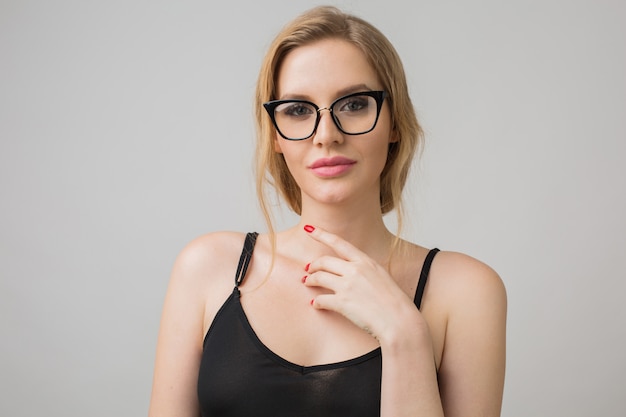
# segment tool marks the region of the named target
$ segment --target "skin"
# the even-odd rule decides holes
[[[393,236],[385,227],[379,207],[379,182],[388,144],[394,140],[388,107],[384,104],[376,129],[359,137],[341,134],[324,110],[315,136],[305,141],[288,141],[276,136],[275,150],[283,154],[290,171],[302,189],[302,212],[300,223],[278,234],[273,272],[266,277],[272,254],[268,237],[260,235],[242,290],[242,306],[258,336],[269,349],[290,362],[308,366],[338,362],[360,356],[380,346],[383,357],[381,417],[420,416],[499,416],[504,382],[506,294],[501,280],[491,267],[460,253],[440,252],[433,263],[420,312],[412,301],[427,249],[410,243],[388,263]],[[165,301],[157,350],[150,416],[198,416],[196,386],[203,339],[217,312],[231,292],[244,234],[221,232],[203,236],[190,243],[176,260]],[[358,49],[342,40],[325,40],[290,51],[281,66],[277,83],[279,98],[304,98],[324,107],[347,92],[382,89],[377,76]],[[333,177],[320,177],[309,167],[316,159],[342,155],[356,161],[348,171]],[[306,232],[303,226],[314,225],[314,231]]]

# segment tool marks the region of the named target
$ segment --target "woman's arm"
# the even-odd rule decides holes
[[[179,255],[174,265],[165,299],[158,339],[149,417],[196,417],[200,415],[197,394],[197,386],[204,334],[205,322],[212,319],[234,284],[234,270],[237,258],[231,259],[240,249],[243,239],[239,234],[226,234],[220,233],[203,236],[190,243]]]
[[[410,312],[396,317],[406,317],[406,322],[400,321],[380,340],[383,353],[382,406],[381,416],[500,417],[505,370],[506,296],[505,289],[499,277],[492,269],[470,257],[455,253],[441,252],[435,259],[431,273],[426,303],[433,302],[440,313],[444,312],[447,317],[442,357],[438,375],[436,371],[432,347],[426,342],[430,340],[427,327],[419,317],[411,318]]]
[[[443,355],[439,371],[439,386],[446,417],[469,416],[500,417],[505,373],[506,325],[507,303],[506,291],[500,278],[491,268],[467,256],[455,253],[442,253],[438,268],[435,272],[441,277],[440,282],[446,295],[449,308]]]
[[[174,265],[166,295],[162,314],[157,346],[152,391],[149,412],[149,417],[196,417],[200,415],[196,393],[196,388],[201,351],[203,309],[193,266],[193,250],[186,248],[179,256]]]
[[[381,346],[382,356],[381,404],[381,417],[439,417],[444,415],[438,387],[437,374],[433,345],[428,326],[423,317],[412,302],[407,303],[399,303],[394,314],[396,318],[395,325],[387,326],[387,330],[378,337]]]

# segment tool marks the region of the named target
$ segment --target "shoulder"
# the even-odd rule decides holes
[[[462,305],[473,302],[479,302],[488,300],[506,302],[506,291],[502,280],[496,271],[486,264],[470,256],[456,252],[441,251],[437,255],[432,265],[431,274],[432,284],[441,295],[445,296],[453,305],[458,305],[459,300],[466,300]]]
[[[506,323],[507,301],[506,290],[502,280],[497,272],[486,264],[470,256],[460,253],[443,251],[438,253],[434,260],[430,271],[428,297],[424,302],[430,304],[429,309],[437,311],[442,319],[446,322],[447,333],[459,328],[474,329],[481,326],[493,326],[501,329]]]
[[[245,233],[227,232],[214,232],[197,237],[187,244],[178,255],[172,270],[166,295],[164,314],[173,317],[178,317],[180,322],[188,322],[198,319],[202,320],[205,327],[231,292],[235,282],[235,276],[239,258],[242,250],[245,237]]]
[[[176,265],[184,269],[192,271],[198,268],[209,266],[213,267],[218,266],[234,256],[238,257],[242,249],[245,237],[245,233],[235,232],[213,232],[198,237],[194,239],[185,246],[178,255],[176,261]]]
[[[173,268],[171,278],[172,283],[177,283],[197,289],[209,285],[219,277],[219,281],[227,281],[229,285],[233,283],[238,260],[242,249],[246,233],[232,232],[214,232],[197,237],[190,242],[181,250],[176,259]],[[233,278],[233,280],[226,279]]]

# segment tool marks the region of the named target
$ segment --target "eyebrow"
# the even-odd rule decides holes
[[[336,98],[337,98],[353,93],[365,91],[372,91],[374,90],[365,84],[356,84],[339,90],[336,94]],[[311,97],[303,94],[292,94],[288,93],[280,96],[278,100],[294,99],[295,100],[304,100],[311,101]]]

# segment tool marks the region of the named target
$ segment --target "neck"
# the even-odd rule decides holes
[[[358,201],[344,204],[332,204],[318,203],[304,198],[301,217],[299,223],[293,230],[295,236],[306,237],[301,231],[304,225],[312,225],[323,229],[336,235],[349,242],[370,256],[380,261],[387,259],[394,236],[387,228],[384,223],[377,196],[375,202]],[[309,253],[327,254],[333,252],[324,245],[310,239],[302,241]]]

